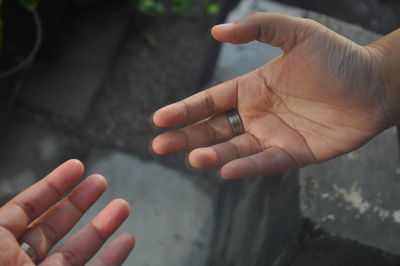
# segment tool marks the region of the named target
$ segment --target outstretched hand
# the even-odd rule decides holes
[[[388,98],[381,88],[385,81],[377,50],[372,47],[359,45],[310,20],[275,14],[256,13],[237,22],[215,26],[212,30],[212,35],[219,41],[240,44],[255,40],[280,47],[284,53],[258,69],[229,81],[206,90],[156,111],[153,117],[154,125],[161,127],[172,127],[194,122],[192,125],[157,136],[152,143],[153,150],[160,155],[182,151],[190,151],[189,162],[194,168],[209,168],[222,167],[221,174],[223,178],[236,178],[280,172],[327,160],[357,148],[388,127],[391,119],[386,113]],[[233,132],[225,113],[232,109],[237,109],[243,122],[245,133],[233,137]]]
[[[63,199],[63,195],[75,185],[83,174],[83,164],[76,160],[70,160],[60,166],[43,179],[20,194],[0,208],[0,265],[34,265],[38,263],[42,265],[83,265],[92,258],[104,243],[129,215],[129,204],[121,199],[114,200],[106,207],[90,222],[52,254],[47,256],[50,250],[80,219],[86,211],[101,195],[107,187],[107,181],[101,175],[93,175],[89,177]],[[134,238],[129,234],[122,234],[113,241],[95,260],[92,265],[121,265],[132,249],[134,244]],[[34,251],[36,258],[32,258],[20,247],[20,243],[27,243]]]

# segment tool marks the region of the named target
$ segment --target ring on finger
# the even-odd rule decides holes
[[[36,262],[37,260],[37,255],[35,251],[28,243],[24,242],[23,241],[20,245],[20,247],[29,257],[33,262]]]
[[[232,109],[226,113],[230,124],[232,128],[233,134],[235,136],[239,135],[243,133],[244,133],[244,129],[242,121],[236,109]]]

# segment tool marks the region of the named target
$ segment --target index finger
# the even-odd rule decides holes
[[[62,198],[63,195],[71,188],[72,188],[81,177],[83,173],[83,164],[77,160],[69,160],[55,169],[48,175],[40,181],[19,194],[17,196],[0,208],[0,225],[12,232],[16,238],[19,238],[26,229],[26,226],[46,211],[53,205]]]
[[[234,108],[237,106],[237,95],[238,87],[236,78],[195,94],[181,101],[164,107],[155,112],[153,116],[153,121],[156,126],[161,127],[171,127],[190,122],[193,122],[210,116],[214,114],[224,112]]]

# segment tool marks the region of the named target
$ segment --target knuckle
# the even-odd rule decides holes
[[[215,103],[213,98],[210,94],[210,93],[206,91],[204,95],[204,101],[205,109],[209,112],[213,112],[215,108]]]
[[[85,209],[84,209],[81,207],[79,205],[71,196],[70,194],[69,196],[65,198],[65,204],[69,204],[79,215],[83,215],[85,213]]]
[[[34,217],[36,212],[36,209],[34,205],[26,201],[21,199],[22,200],[18,200],[14,201],[14,203],[17,207],[21,208],[26,215],[30,218]]]
[[[53,184],[52,183],[45,180],[44,181],[46,182],[44,182],[49,188],[51,190],[59,197],[61,198],[62,197],[64,193],[58,188]]]
[[[297,18],[298,20],[303,22],[305,24],[314,25],[318,23],[314,20],[309,18]]]
[[[296,18],[298,23],[296,24],[304,26],[303,27],[303,28],[308,29],[313,29],[317,28],[321,26],[321,24],[320,24],[314,20],[309,18]]]
[[[267,14],[264,12],[256,11],[258,12],[254,12],[249,16],[250,18],[259,19],[265,16]]]
[[[215,128],[209,123],[206,123],[204,126],[205,133],[209,141],[209,143],[213,144],[217,142],[218,141],[217,132]]]
[[[232,154],[234,154],[235,158],[239,158],[243,157],[240,151],[236,145],[230,141],[227,143],[231,146],[230,147]]]
[[[76,253],[70,250],[62,250],[64,251],[59,251],[61,254],[63,258],[66,263],[66,265],[79,265],[78,261],[78,257]]]
[[[48,244],[48,246],[49,248],[55,244],[57,240],[58,236],[57,235],[57,230],[51,225],[46,223],[42,223],[44,224],[39,225],[44,236]]]
[[[247,81],[247,76],[243,75],[236,77],[235,80],[235,86],[238,88],[242,87]]]
[[[269,158],[269,159],[274,167],[275,169],[279,169],[282,163],[282,162],[280,154],[278,154],[278,152],[274,151],[276,152],[272,152],[268,155],[270,155]]]
[[[188,132],[184,129],[180,129],[179,131],[182,136],[184,140],[184,150],[188,150],[192,148],[191,139]]]
[[[183,107],[183,108],[185,111],[185,116],[187,120],[192,120],[191,116],[190,107],[189,107],[187,102],[185,101],[181,101],[181,103]]]

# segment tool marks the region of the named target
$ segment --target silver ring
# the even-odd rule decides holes
[[[231,110],[226,113],[231,126],[232,127],[233,135],[236,136],[241,134],[244,133],[244,130],[242,122],[240,117],[236,109],[232,109],[234,110]]]
[[[37,255],[35,251],[28,243],[24,242],[22,242],[20,246],[20,247],[30,258],[33,262],[36,262],[37,258]]]

